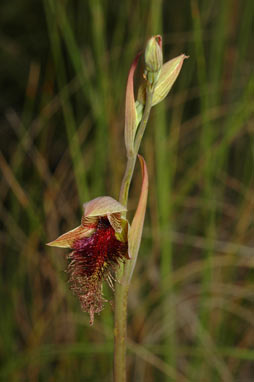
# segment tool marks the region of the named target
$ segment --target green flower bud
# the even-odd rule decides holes
[[[152,106],[156,105],[163,100],[167,96],[178,76],[181,70],[183,62],[188,56],[182,54],[178,56],[167,62],[162,66],[159,77],[155,85],[154,90],[152,102]],[[136,104],[138,103],[144,105],[146,101],[146,84],[144,83],[139,86]]]
[[[151,86],[155,85],[159,77],[161,69],[163,63],[162,44],[162,38],[159,34],[150,38],[147,43],[145,51],[145,76],[148,82]]]
[[[145,51],[145,67],[147,72],[159,72],[161,68],[163,63],[162,44],[162,38],[159,34],[150,38],[147,43]]]

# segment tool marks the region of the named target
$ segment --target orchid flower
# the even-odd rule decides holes
[[[80,300],[82,310],[90,313],[90,323],[93,324],[94,318],[94,313],[98,313],[103,309],[105,300],[102,291],[102,283],[105,279],[113,289],[113,273],[120,262],[130,258],[128,252],[128,221],[122,216],[126,212],[126,208],[114,199],[108,196],[104,196],[91,200],[83,205],[84,211],[81,221],[81,225],[74,229],[62,235],[52,242],[48,243],[49,246],[64,248],[70,248],[72,251],[67,257],[69,261],[67,272],[69,276],[70,287],[74,293]]]

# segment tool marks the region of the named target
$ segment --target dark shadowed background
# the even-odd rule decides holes
[[[191,56],[184,63],[179,77],[163,104],[154,107],[141,150],[147,162],[150,179],[149,198],[141,249],[129,295],[128,360],[128,381],[217,382],[250,382],[254,374],[254,229],[253,218],[254,196],[253,188],[254,78],[254,4],[252,0],[155,1],[143,0],[74,0],[2,0],[0,16],[0,139],[1,249],[0,380],[11,382],[112,381],[113,323],[112,305],[108,304],[100,316],[96,317],[94,326],[90,328],[88,315],[81,312],[77,299],[72,296],[67,284],[65,250],[46,247],[45,243],[80,224],[83,202],[101,195],[110,195],[117,199],[125,164],[125,152],[123,140],[125,89],[129,67],[134,57],[152,34],[162,33],[165,61],[184,53]],[[133,215],[139,195],[141,174],[137,166],[131,191],[129,218]],[[112,300],[112,292],[105,287],[105,295]],[[142,73],[142,63],[136,76],[137,83]]]

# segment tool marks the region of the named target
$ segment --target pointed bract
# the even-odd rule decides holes
[[[128,280],[126,280],[127,284],[130,281],[135,265],[141,241],[142,234],[147,202],[148,190],[148,175],[146,163],[143,157],[139,154],[139,158],[142,171],[142,187],[137,209],[132,222],[129,232],[129,254],[133,262],[132,264],[131,271],[128,275]]]
[[[134,139],[136,131],[137,125],[137,116],[135,104],[133,79],[134,75],[134,74],[141,52],[136,56],[136,57],[132,64],[132,65],[129,72],[127,83],[126,93],[125,112],[125,142],[127,153],[133,152],[134,146]]]

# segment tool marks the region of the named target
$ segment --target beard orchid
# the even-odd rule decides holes
[[[95,313],[99,313],[103,308],[106,301],[102,292],[102,284],[105,279],[113,289],[113,274],[118,264],[130,258],[128,252],[128,222],[123,216],[126,212],[126,208],[114,199],[108,196],[104,196],[91,200],[83,205],[84,211],[81,221],[81,225],[74,229],[62,235],[52,242],[48,243],[49,246],[64,248],[70,248],[72,251],[67,257],[69,261],[67,268],[67,272],[69,277],[70,288],[79,299],[82,310],[90,313],[90,323],[93,324]]]
[[[119,198],[120,202],[108,196],[99,197],[84,204],[84,211],[80,226],[62,235],[47,245],[64,248],[70,248],[71,252],[67,257],[68,261],[67,272],[71,289],[80,301],[82,309],[90,314],[90,324],[94,322],[94,314],[101,312],[106,301],[103,296],[102,289],[104,279],[113,288],[114,275],[115,271],[120,282],[116,284],[115,311],[115,368],[117,376],[122,374],[125,352],[126,328],[125,330],[127,300],[128,290],[135,265],[140,245],[147,202],[148,184],[148,174],[144,158],[138,154],[149,116],[152,107],[160,102],[166,97],[180,73],[183,63],[187,56],[182,54],[163,64],[162,38],[159,34],[151,37],[148,41],[145,52],[145,69],[142,82],[139,87],[136,100],[134,93],[134,75],[140,55],[139,53],[132,63],[127,80],[125,110],[125,142],[127,157],[126,169],[122,182]],[[142,187],[138,205],[130,229],[126,218],[129,190],[137,157],[139,157],[142,171]],[[117,267],[122,262],[126,262],[124,270],[120,269],[117,274]]]

